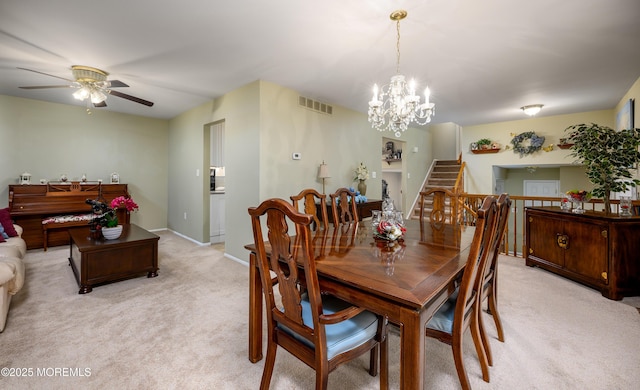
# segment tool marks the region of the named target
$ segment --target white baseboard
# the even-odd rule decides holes
[[[167,230],[179,236],[196,244],[200,246],[207,246],[211,244],[208,242],[204,243],[196,240],[192,238],[175,231],[167,228],[168,229],[157,229],[160,230]]]

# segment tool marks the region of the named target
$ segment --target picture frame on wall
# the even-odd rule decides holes
[[[634,99],[629,99],[619,111],[616,116],[616,131],[622,131],[620,130],[630,129],[634,128]]]
[[[111,173],[110,178],[110,183],[113,184],[119,184],[120,181],[119,174],[114,172],[115,173]]]

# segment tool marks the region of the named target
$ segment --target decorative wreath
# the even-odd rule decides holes
[[[524,132],[516,136],[511,140],[511,144],[513,144],[514,152],[520,154],[520,157],[531,154],[535,152],[540,150],[545,141],[545,137],[540,137],[536,135],[532,130],[528,132]],[[530,141],[527,143],[526,141]]]

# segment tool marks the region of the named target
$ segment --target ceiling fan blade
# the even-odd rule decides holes
[[[73,80],[58,76],[53,75],[46,73],[30,69],[19,67],[16,68],[19,69],[28,71],[44,75],[61,79],[66,81],[73,82],[75,81]]]
[[[145,105],[150,107],[154,105],[154,103],[143,99],[139,98],[113,90],[109,90],[109,93],[112,95],[129,100]]]
[[[93,103],[94,107],[106,107],[107,105],[105,101],[103,101],[99,103]]]
[[[21,86],[18,88],[25,89],[40,89],[59,88],[73,88],[73,86],[69,85],[55,85],[57,86],[52,85],[50,86]]]
[[[110,86],[110,87],[114,88],[124,87],[128,87],[130,86],[118,80],[109,80]]]

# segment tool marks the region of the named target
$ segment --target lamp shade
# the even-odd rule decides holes
[[[331,177],[329,172],[327,164],[325,164],[324,162],[319,166],[318,173],[318,178],[322,179]]]

